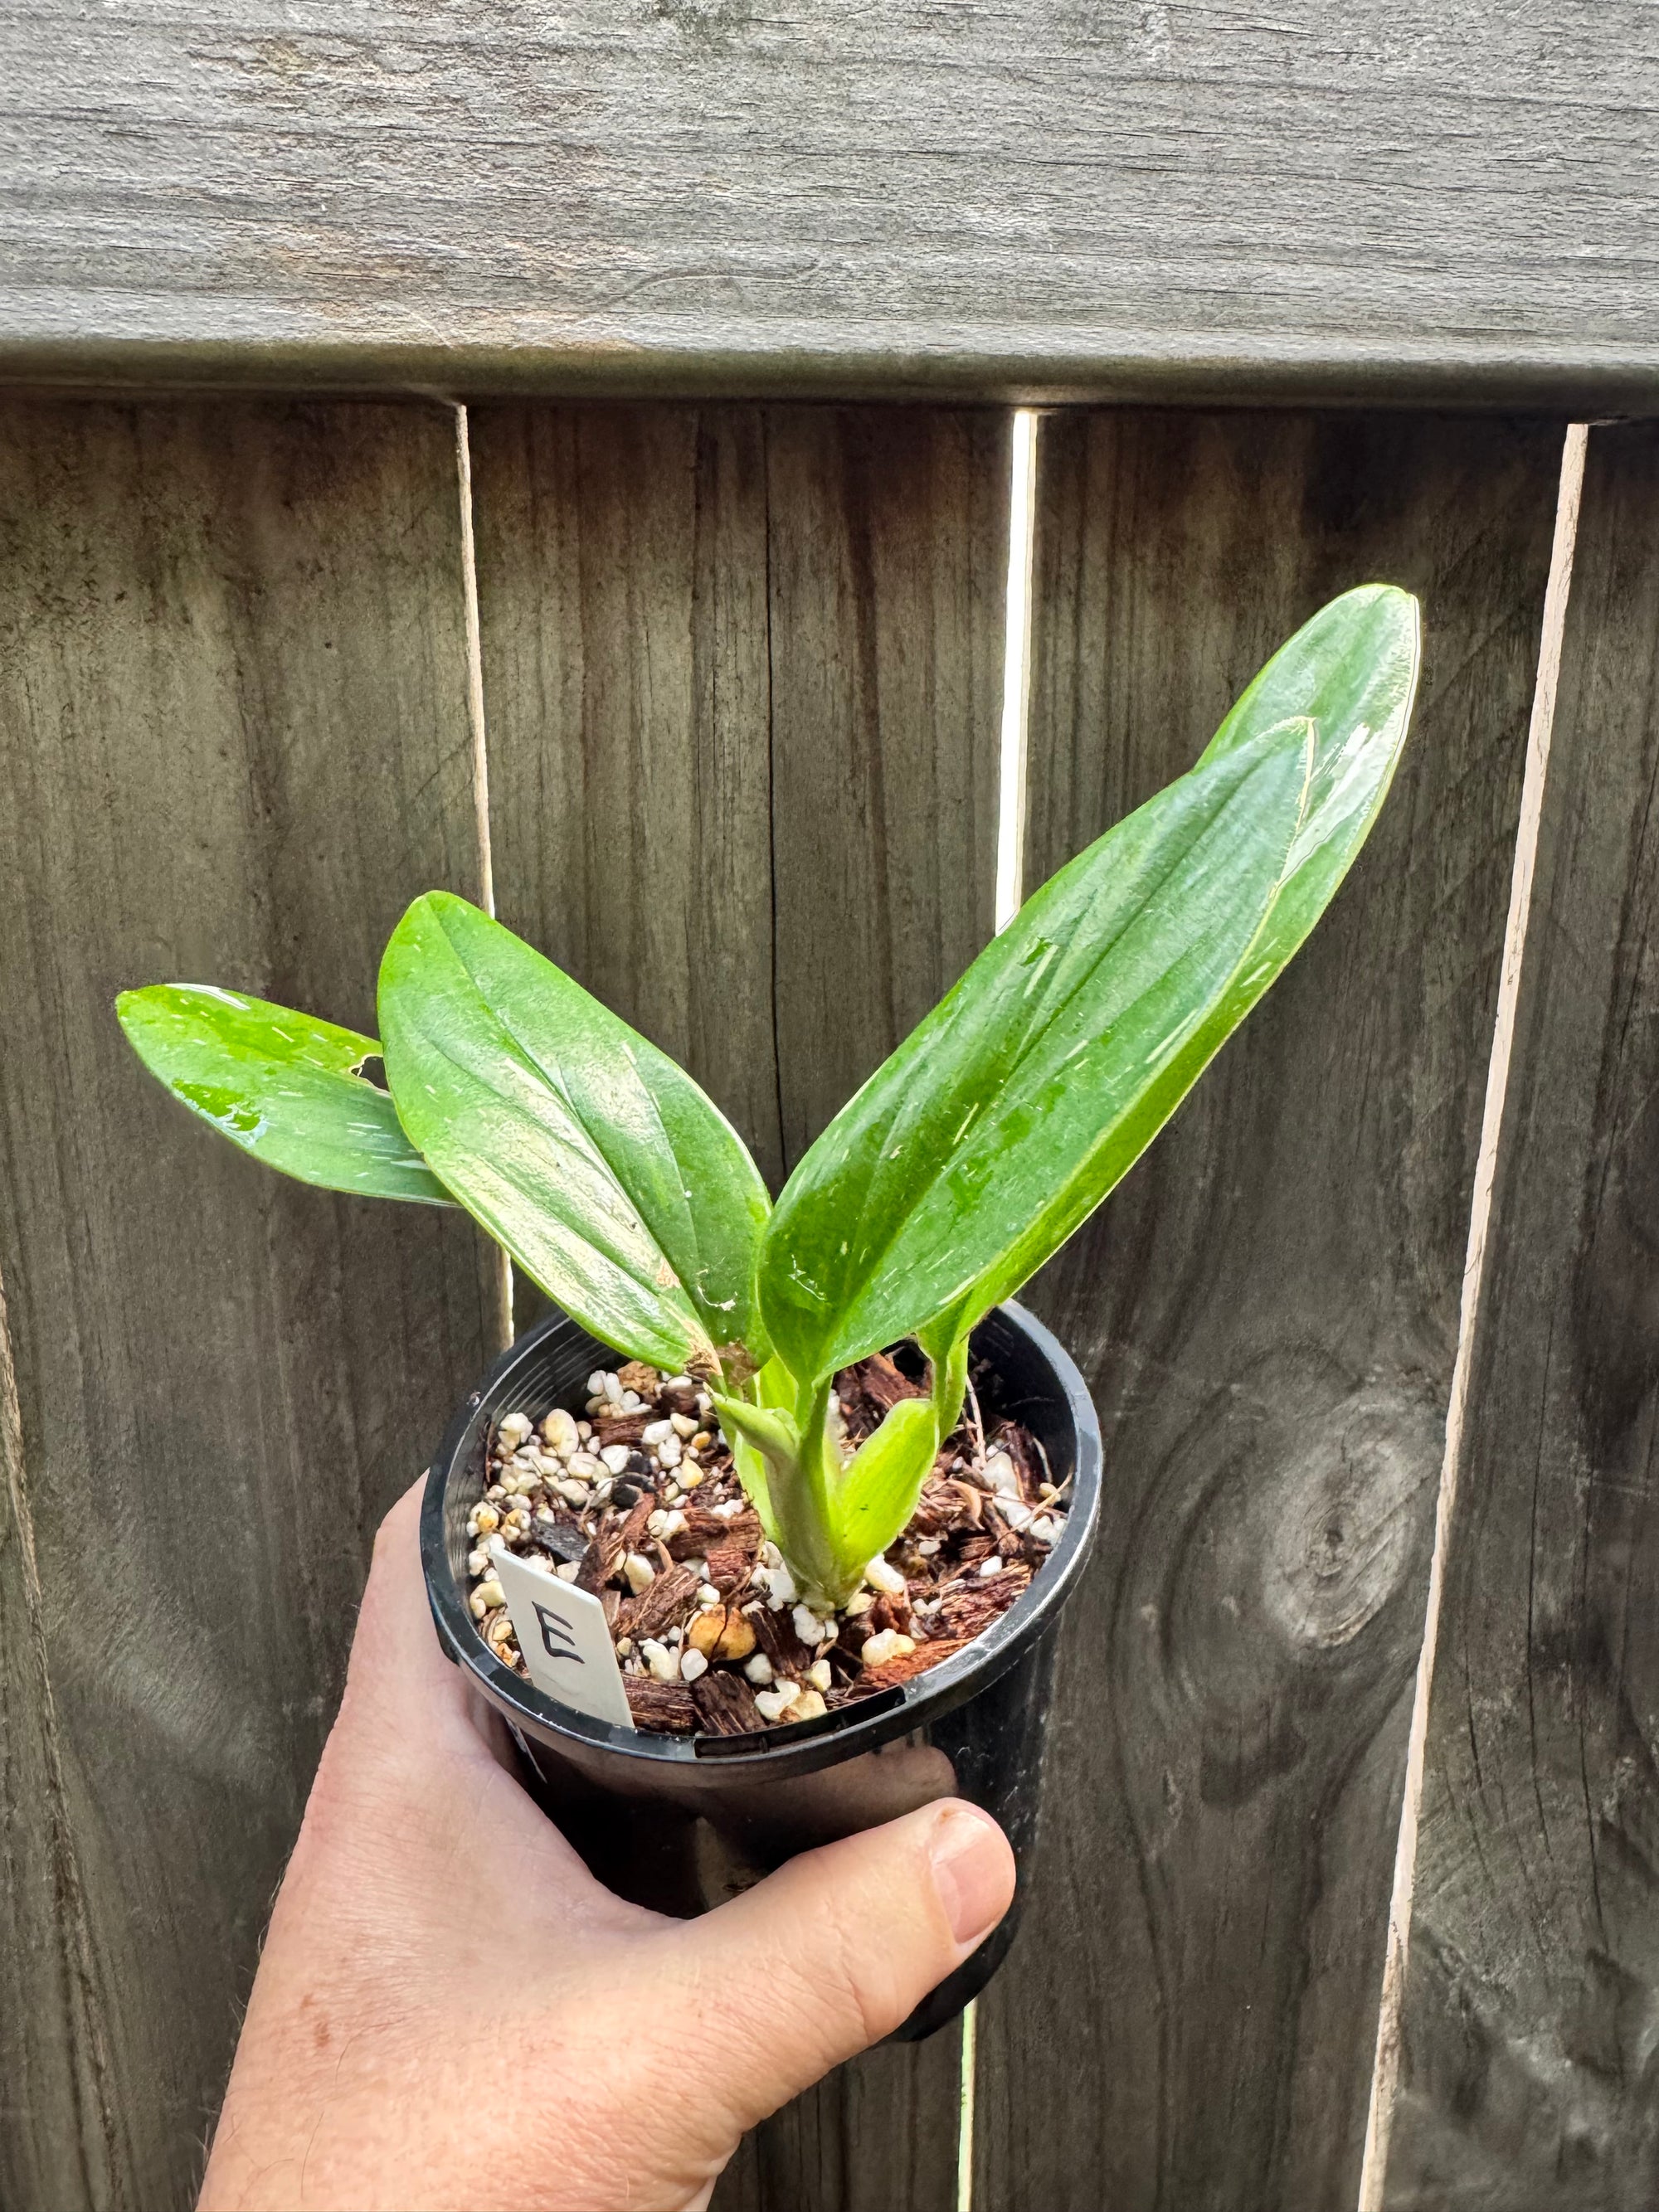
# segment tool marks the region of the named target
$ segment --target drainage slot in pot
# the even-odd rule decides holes
[[[795,1723],[739,1735],[696,1737],[693,1747],[696,1757],[708,1759],[728,1758],[782,1747],[834,1731],[855,1721],[860,1721],[895,1709],[904,1701],[903,1686],[895,1686],[832,1713]]]

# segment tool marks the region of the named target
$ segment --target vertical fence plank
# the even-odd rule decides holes
[[[1389,2212],[1617,2212],[1659,2202],[1659,1473],[1655,1462],[1656,1320],[1659,1316],[1659,854],[1652,799],[1659,769],[1659,434],[1648,425],[1591,431],[1527,934],[1432,1688],[1403,2027],[1402,2073],[1386,2179]]]
[[[1123,1190],[1036,1285],[1035,1301],[1080,1358],[1102,1406],[1108,1448],[1099,1552],[1064,1632],[1042,1858],[1020,1943],[981,2014],[977,2205],[989,2212],[1033,2205],[1328,2212],[1354,2199],[1372,2051],[1401,1776],[1559,461],[1559,429],[1486,420],[1105,415],[1046,422],[1040,468],[1028,880],[1034,883],[1195,757],[1222,712],[1273,645],[1334,591],[1381,575],[1423,594],[1428,650],[1416,732],[1380,827],[1324,927]]]
[[[1006,417],[902,410],[490,407],[471,417],[498,910],[693,1070],[740,1128],[774,1185],[836,1109],[990,933],[1006,518]],[[718,2204],[802,2212],[942,2212],[953,2198],[957,2087],[955,2033],[917,2049],[873,2052],[757,2131],[720,2185]]]
[[[4,1698],[9,1961],[21,1976],[0,2018],[6,2121],[0,2191],[9,2204],[176,2207],[190,2201],[268,1909],[336,1698],[375,1522],[416,1472],[489,1344],[491,1281],[469,1224],[423,1209],[378,1206],[285,1185],[188,1123],[127,1053],[111,1009],[120,986],[178,976],[222,981],[372,1028],[376,957],[404,902],[431,884],[477,890],[453,429],[441,410],[217,402],[176,406],[7,401],[0,418],[0,1255],[17,1391],[16,1420],[0,1423],[6,1470]],[[89,1565],[106,1601],[85,1608]]]

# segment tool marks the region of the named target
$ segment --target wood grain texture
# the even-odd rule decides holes
[[[1659,1093],[1659,856],[1652,800],[1659,767],[1659,442],[1649,430],[1592,430],[1527,934],[1432,1693],[1396,2109],[1385,2202],[1400,2212],[1632,2212],[1659,2201],[1659,1470],[1655,1462],[1659,1224],[1654,1100]]]
[[[1401,1782],[1560,447],[1559,428],[1429,417],[1102,415],[1042,426],[1027,878],[1032,884],[1194,758],[1223,712],[1273,646],[1337,590],[1382,576],[1423,595],[1428,644],[1416,729],[1381,823],[1321,931],[1109,1206],[1034,1285],[1034,1301],[1079,1357],[1101,1405],[1108,1452],[1102,1531],[1091,1574],[1063,1628],[1043,1845],[1020,1944],[981,2008],[976,2208],[1328,2212],[1356,2198]]]
[[[0,2008],[0,2195],[9,2205],[167,2208],[190,2202],[268,1910],[337,1695],[375,1522],[419,1468],[490,1345],[490,1277],[461,1218],[337,1198],[283,1182],[193,1125],[143,1072],[119,1037],[110,1002],[120,986],[174,977],[222,981],[369,1027],[379,946],[407,897],[430,884],[477,889],[453,429],[446,411],[381,405],[95,406],[11,402],[0,418],[0,1255],[16,1383],[15,1419],[0,1421],[8,1482],[3,1540],[6,1992]]]
[[[531,404],[470,412],[497,910],[695,1073],[740,1129],[775,1187],[817,1131],[980,947],[991,931],[1008,469],[1006,418],[988,414],[787,409],[562,409]],[[958,2039],[952,2031],[923,2046],[871,2053],[757,2130],[720,2184],[720,2212],[944,2212],[954,2201]]]
[[[1650,157],[1659,52],[1648,0],[1361,0],[1338,10],[1315,0],[905,0],[874,11],[861,0],[577,0],[554,12],[531,0],[143,0],[90,14],[77,0],[21,0],[0,20],[0,73],[9,89],[0,168],[0,365],[14,376],[317,381],[616,393],[1018,398],[1382,397],[1650,409],[1659,391],[1659,188]]]

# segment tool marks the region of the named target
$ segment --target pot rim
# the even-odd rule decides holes
[[[1000,1323],[1026,1340],[1049,1372],[1077,1438],[1072,1499],[1060,1540],[1025,1592],[987,1630],[949,1658],[901,1685],[813,1719],[744,1736],[684,1736],[626,1729],[564,1708],[498,1660],[483,1641],[449,1560],[446,1524],[447,1495],[486,1402],[553,1330],[581,1326],[556,1307],[500,1354],[458,1412],[427,1474],[419,1536],[428,1595],[441,1646],[512,1723],[555,1748],[630,1762],[641,1778],[653,1768],[676,1768],[714,1785],[827,1767],[906,1733],[965,1701],[1000,1677],[1056,1619],[1085,1561],[1098,1517],[1102,1451],[1098,1418],[1081,1373],[1053,1333],[1025,1309],[1010,1299],[991,1311],[974,1332]],[[615,1350],[590,1337],[599,1353],[615,1358]]]

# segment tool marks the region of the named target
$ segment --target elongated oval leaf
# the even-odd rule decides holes
[[[607,1343],[663,1366],[707,1361],[715,1346],[742,1340],[756,1351],[752,1292],[756,1250],[769,1201],[742,1140],[689,1076],[532,948],[462,899],[435,892],[414,902],[389,942],[380,970],[380,1004],[388,1081],[405,1126],[444,1182],[552,1297]]]
[[[1420,611],[1415,598],[1398,587],[1372,584],[1345,593],[1317,613],[1272,658],[1230,713],[1199,763],[1200,769],[1252,744],[1264,731],[1291,717],[1307,716],[1316,736],[1303,817],[1261,926],[1208,1016],[1147,1089],[1123,1137],[1133,1148],[1115,1171],[1120,1176],[1180,1103],[1208,1061],[1256,1004],[1303,943],[1330,902],[1374,823],[1393,779],[1407,734],[1421,663]],[[957,1327],[966,1331],[992,1306],[1014,1294],[1085,1217],[1040,1218],[963,1301]]]
[[[763,1247],[760,1292],[772,1341],[798,1376],[827,1373],[908,1334],[948,1308],[1043,1222],[1069,1234],[1145,1144],[1134,1109],[1211,1014],[1261,927],[1301,822],[1312,743],[1308,725],[1268,732],[1183,776],[1098,841],[1043,886],[816,1142],[786,1185]]]
[[[124,992],[115,1004],[123,1030],[144,1065],[189,1109],[240,1147],[297,1180],[349,1193],[441,1205],[452,1201],[404,1133],[390,1097],[357,1073],[365,1060],[380,1054],[378,1041],[300,1012],[216,987],[172,984]]]

